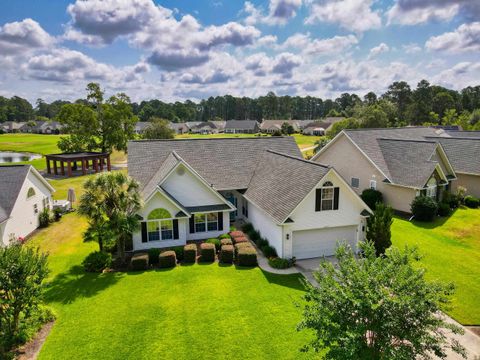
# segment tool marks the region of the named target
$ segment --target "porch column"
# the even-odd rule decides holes
[[[71,177],[72,175],[72,168],[71,161],[67,161],[67,168],[68,176]]]
[[[98,168],[97,159],[92,159],[93,167],[93,168],[96,174],[97,172],[98,174]]]
[[[82,166],[82,174],[85,175],[86,175],[86,172],[85,159],[83,159],[81,160]]]
[[[86,162],[86,168],[88,171],[89,167],[89,161],[87,157]]]
[[[47,157],[46,157],[47,173],[50,174],[51,174],[50,161],[51,160]]]
[[[56,175],[58,175],[57,164],[57,163],[56,159],[53,159],[53,163],[54,173]]]
[[[110,171],[111,171],[110,155],[109,153],[107,156],[107,170]]]
[[[64,177],[65,173],[65,170],[64,161],[62,161],[60,162],[61,168],[61,173]]]
[[[99,160],[100,167],[100,171],[104,172],[103,171],[103,166],[104,160],[105,159],[101,158]]]

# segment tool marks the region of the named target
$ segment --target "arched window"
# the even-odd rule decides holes
[[[172,217],[169,211],[163,208],[158,208],[151,211],[148,216],[148,220],[159,219],[168,219],[172,218]]]
[[[28,190],[27,195],[27,199],[32,197],[33,196],[37,195],[36,194],[36,193],[33,187],[30,187]]]
[[[435,199],[437,195],[437,180],[434,178],[436,177],[431,177],[427,183],[426,196],[430,197]]]
[[[326,187],[333,187],[333,183],[331,181],[327,181],[321,186]]]

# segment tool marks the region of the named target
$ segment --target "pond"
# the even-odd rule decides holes
[[[41,158],[43,156],[39,154],[30,153],[12,152],[4,151],[0,151],[0,164],[5,163],[13,163],[25,161],[28,161]]]

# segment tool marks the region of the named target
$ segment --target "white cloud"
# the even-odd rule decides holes
[[[305,20],[305,24],[314,24],[323,22],[337,24],[343,28],[360,33],[372,29],[376,29],[381,27],[381,20],[380,13],[371,9],[373,0],[312,0],[310,6],[310,14]]]
[[[422,51],[422,49],[418,44],[414,43],[412,43],[408,44],[402,45],[403,50],[408,54],[414,54]]]
[[[450,88],[456,89],[458,90],[465,87],[470,86],[474,86],[478,85],[478,80],[480,77],[480,62],[460,62],[451,68],[442,71],[432,78],[432,82]]]
[[[354,35],[340,36],[335,36],[331,38],[321,39],[312,39],[310,33],[302,34],[304,33],[296,33],[286,39],[284,43],[277,47],[280,49],[285,49],[292,48],[301,49],[304,55],[331,55],[340,53],[358,43],[358,39]]]
[[[284,78],[291,78],[293,75],[293,70],[298,67],[302,64],[302,59],[297,55],[290,53],[286,52],[278,55],[275,58],[272,69],[272,73],[276,74],[280,74]]]
[[[246,1],[244,4],[243,12],[247,14],[244,22],[251,25],[261,23],[271,25],[283,25],[296,16],[297,12],[302,5],[302,0],[269,0],[269,9],[268,14],[264,14],[263,9],[255,7],[250,1]]]
[[[46,32],[43,29],[37,22],[29,18],[28,18],[18,22],[7,23],[0,27],[0,53],[5,54],[16,54],[49,47],[55,42],[55,39]]]
[[[383,43],[381,43],[377,46],[372,48],[369,53],[369,58],[372,58],[382,53],[388,52],[390,49],[387,44]]]
[[[433,37],[427,40],[425,47],[430,50],[435,51],[443,51],[456,54],[456,53],[467,52],[480,52],[480,21],[468,24],[463,24],[454,31],[445,33],[441,35]]]

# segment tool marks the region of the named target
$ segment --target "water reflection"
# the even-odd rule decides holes
[[[30,153],[10,152],[4,152],[0,151],[0,163],[13,163],[25,161],[28,161],[41,158],[41,155],[37,154]]]

